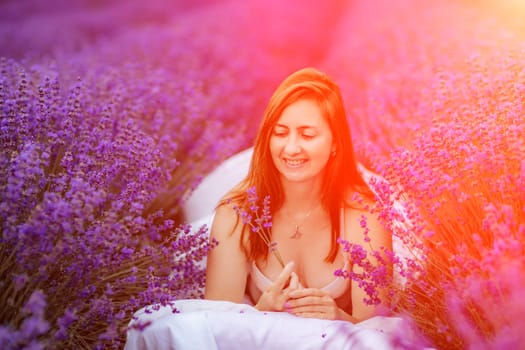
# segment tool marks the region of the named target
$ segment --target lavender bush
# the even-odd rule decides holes
[[[272,84],[300,62],[318,55],[316,46],[301,38],[294,28],[305,12],[289,11],[289,17],[275,20],[281,27],[277,33],[262,36],[253,25],[254,16],[273,12],[256,1],[249,4],[231,1],[219,6],[211,3],[136,25],[138,6],[128,12],[114,3],[102,17],[130,26],[126,29],[100,28],[96,18],[104,7],[96,2],[52,3],[56,8],[83,19],[77,29],[63,30],[66,19],[49,8],[40,8],[27,22],[21,15],[24,4],[12,2],[2,4],[19,22],[15,33],[36,40],[29,42],[6,36],[0,71],[1,157],[0,193],[1,243],[0,343],[2,348],[120,348],[132,312],[147,304],[158,303],[165,305],[178,298],[201,297],[204,280],[201,260],[214,245],[208,242],[205,228],[190,228],[178,214],[181,204],[202,176],[224,158],[248,143]],[[287,61],[278,55],[284,51],[283,40],[296,40],[296,61]],[[60,29],[60,40],[30,24],[37,20],[48,28]],[[335,2],[317,11],[322,21],[337,9]],[[318,30],[324,23],[311,20],[311,35],[327,32]],[[101,31],[94,34],[83,26],[84,20]],[[232,13],[237,13],[240,23],[230,21]],[[12,31],[14,26],[4,25],[2,33]]]
[[[525,284],[523,276],[523,235],[525,227],[524,166],[522,155],[525,150],[523,111],[524,44],[519,35],[471,3],[419,1],[396,1],[360,2],[344,15],[341,24],[340,45],[331,52],[325,63],[327,70],[341,74],[358,148],[370,166],[385,178],[386,182],[378,181],[372,186],[382,199],[381,218],[411,253],[406,260],[400,254],[391,258],[404,281],[403,285],[392,284],[389,293],[394,303],[394,311],[407,315],[437,348],[520,348],[525,342],[521,331],[523,304],[515,295]],[[404,204],[401,212],[392,205],[396,202]],[[367,21],[372,15],[375,23]]]
[[[81,82],[77,82],[64,93],[58,73],[39,82],[32,80],[33,75],[14,61],[4,59],[1,64],[1,141],[3,146],[0,160],[4,170],[0,179],[2,233],[0,250],[2,291],[0,298],[2,304],[0,342],[3,348],[19,348],[27,346],[46,348],[68,348],[119,347],[123,329],[133,311],[152,300],[166,303],[178,297],[196,297],[204,282],[204,273],[197,264],[209,248],[205,227],[193,234],[187,227],[176,228],[171,220],[157,224],[155,214],[144,216],[143,211],[157,190],[169,177],[169,172],[160,167],[160,152],[154,140],[139,129],[133,119],[117,113],[111,104],[101,106],[99,111],[93,112]],[[198,247],[189,255],[188,245]]]

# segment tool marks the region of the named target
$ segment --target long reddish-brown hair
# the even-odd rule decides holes
[[[329,213],[331,224],[331,248],[325,260],[330,262],[334,261],[338,251],[337,241],[340,230],[340,211],[342,207],[350,205],[344,198],[350,193],[358,192],[367,197],[371,197],[372,193],[358,171],[349,127],[340,91],[338,85],[325,74],[313,68],[304,68],[289,75],[277,88],[271,97],[263,116],[255,141],[253,154],[247,176],[220,201],[219,206],[231,202],[241,207],[247,208],[247,190],[254,186],[260,199],[270,195],[270,210],[272,215],[281,207],[284,201],[284,194],[279,174],[273,162],[269,148],[270,139],[274,128],[284,109],[291,104],[302,99],[314,100],[319,106],[331,130],[336,151],[327,163],[322,184],[322,195],[323,205]],[[244,227],[241,238],[241,244],[249,259],[255,260],[268,257],[268,247],[259,236]]]

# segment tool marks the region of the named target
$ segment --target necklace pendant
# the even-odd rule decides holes
[[[296,239],[300,239],[302,235],[302,234],[299,230],[299,225],[295,225],[295,230],[294,234],[289,238]]]

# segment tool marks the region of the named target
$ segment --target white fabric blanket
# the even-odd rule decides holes
[[[409,334],[409,328],[402,319],[393,317],[374,317],[357,324],[344,321],[336,321],[302,318],[283,312],[261,312],[246,304],[239,304],[223,301],[197,300],[179,300],[174,303],[180,313],[173,313],[170,307],[162,307],[157,311],[146,313],[144,308],[135,313],[136,320],[130,321],[130,326],[142,323],[151,322],[144,330],[129,328],[125,350],[170,349],[184,350],[223,349],[235,350],[254,349],[372,349],[377,350],[395,348],[393,342],[401,337],[406,341]]]

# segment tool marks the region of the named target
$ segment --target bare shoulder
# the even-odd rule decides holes
[[[211,230],[211,237],[218,241],[218,245],[209,252],[207,260],[205,296],[206,299],[223,300],[227,300],[235,302],[241,302],[243,297],[246,286],[246,280],[248,272],[247,267],[247,258],[243,251],[242,246],[238,243],[241,241],[242,223],[233,207],[227,203],[218,207],[216,211]]]
[[[379,213],[374,210],[375,203],[370,199],[364,199],[358,202],[349,202],[350,206],[345,207],[345,221],[344,236],[347,241],[357,244],[370,247],[375,250],[382,248],[380,247],[391,248],[391,234],[384,226],[379,217]]]
[[[374,207],[375,203],[375,199],[360,193],[356,191],[350,190],[346,190],[344,197],[345,206],[360,210],[369,210]]]
[[[211,235],[220,241],[220,240],[228,238],[232,236],[236,236],[240,234],[242,227],[242,223],[239,217],[232,204],[225,203],[217,207],[213,221],[211,229]]]

